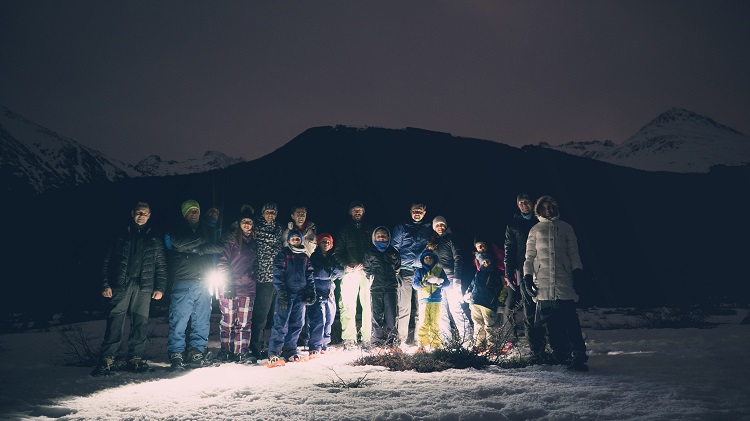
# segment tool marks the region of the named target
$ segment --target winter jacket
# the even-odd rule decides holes
[[[494,311],[498,309],[499,302],[498,298],[504,286],[502,273],[493,266],[487,267],[480,267],[480,269],[476,274],[466,290],[466,294],[469,294],[471,303],[485,307]]]
[[[402,267],[414,270],[421,265],[418,258],[421,251],[423,251],[430,238],[432,231],[431,224],[423,219],[419,222],[413,221],[407,222],[394,227],[391,245],[399,251]]]
[[[321,249],[316,249],[310,258],[310,260],[313,270],[313,277],[315,281],[316,288],[322,289],[329,288],[334,289],[333,280],[338,279],[342,279],[344,275],[343,267],[340,264],[334,257],[333,250],[329,250],[328,254],[324,255]]]
[[[530,219],[525,219],[520,212],[516,212],[513,219],[506,227],[504,249],[504,264],[506,273],[511,273],[519,270],[522,272],[521,277],[523,277],[523,269],[526,252],[526,244],[529,231],[539,220],[532,214]]]
[[[371,243],[372,228],[367,224],[361,221],[358,223],[351,219],[341,230],[334,242],[336,245],[334,254],[336,258],[344,267],[348,266],[352,267],[364,263],[364,256]]]
[[[573,270],[582,268],[577,241],[573,228],[567,223],[556,218],[547,219],[539,216],[540,222],[533,226],[529,233],[526,245],[526,259],[524,265],[524,274],[533,274],[534,282],[538,290],[535,300],[573,300],[578,301],[579,297],[573,288],[572,279]]]
[[[401,266],[401,260],[398,252],[390,243],[385,250],[381,252],[375,245],[375,231],[383,229],[389,232],[388,236],[390,237],[390,232],[384,226],[379,226],[373,231],[369,250],[365,254],[363,268],[366,275],[372,278],[371,291],[376,292],[397,291],[399,286],[398,273]]]
[[[243,235],[239,243],[236,237],[228,241],[224,245],[224,249],[219,258],[218,269],[227,275],[227,283],[233,283],[236,297],[248,297],[255,296],[256,290],[257,277],[254,271],[257,254],[257,245],[253,236],[247,237]]]
[[[109,288],[116,290],[123,290],[127,287],[130,275],[137,275],[135,280],[143,291],[165,291],[167,282],[166,257],[164,247],[161,236],[156,234],[148,224],[140,227],[133,223],[112,241],[104,260],[102,278],[102,290]]]
[[[313,272],[309,257],[303,252],[296,253],[289,247],[284,247],[276,256],[273,262],[273,285],[277,291],[285,289],[289,294],[297,294],[302,292],[307,288],[314,290],[314,286]]]
[[[461,251],[454,240],[452,234],[447,231],[442,237],[438,237],[436,233],[431,241],[431,242],[436,243],[437,247],[434,251],[438,257],[438,261],[449,279],[462,279],[462,272],[463,258],[461,255]]]
[[[420,256],[421,267],[416,269],[412,285],[415,290],[417,290],[420,303],[440,303],[442,300],[442,287],[448,285],[449,281],[445,272],[437,261],[433,265],[429,266],[424,263],[424,257],[431,254],[436,261],[438,257],[433,251],[425,250]],[[432,277],[442,278],[443,283],[438,285],[426,281]]]
[[[258,218],[255,223],[254,230],[257,246],[256,272],[257,276],[257,283],[263,283],[272,282],[274,269],[273,266],[275,258],[283,247],[282,242],[282,237],[283,229],[274,221],[269,223],[264,218]]]
[[[316,239],[317,231],[315,224],[307,219],[303,225],[302,229],[297,231],[302,232],[302,244],[305,249],[305,253],[310,257],[317,247]],[[287,238],[290,231],[297,230],[293,222],[289,222],[283,232],[281,237],[284,247],[288,246]]]
[[[215,268],[214,261],[214,255],[220,254],[223,250],[223,246],[210,241],[207,237],[206,231],[199,225],[194,231],[185,221],[173,232],[167,234],[167,240],[171,245],[172,252],[169,259],[173,281],[201,281]]]

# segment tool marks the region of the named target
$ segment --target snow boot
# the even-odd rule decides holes
[[[267,363],[262,364],[268,368],[272,368],[276,367],[283,366],[286,364],[285,360],[283,359],[277,355],[270,355]]]
[[[169,369],[171,371],[182,371],[186,369],[184,362],[183,354],[178,352],[179,353],[171,353],[169,356],[171,365]]]
[[[114,374],[115,367],[115,363],[114,356],[101,356],[95,368],[89,375],[97,377],[100,376],[109,376]]]
[[[216,359],[220,362],[224,362],[235,361],[237,356],[230,351],[226,349],[222,348],[217,355]]]
[[[188,353],[187,358],[187,364],[189,368],[198,368],[205,367],[211,365],[211,352],[206,352],[204,353],[192,348]]]
[[[235,354],[234,359],[235,362],[242,364],[256,364],[257,360],[251,353],[246,351],[247,352],[242,352],[238,354]]]
[[[146,372],[150,370],[150,368],[146,361],[139,357],[131,357],[127,362],[125,368],[128,371],[138,373]]]

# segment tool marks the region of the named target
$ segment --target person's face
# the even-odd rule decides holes
[[[422,220],[426,212],[424,208],[420,206],[413,206],[410,211],[412,219],[416,222],[418,222]]]
[[[300,245],[302,241],[300,237],[297,235],[295,235],[289,238],[289,244],[293,246],[298,246]]]
[[[382,230],[378,230],[375,234],[375,241],[380,242],[388,242],[389,240],[389,236],[387,232]]]
[[[209,208],[205,213],[206,218],[211,220],[215,222],[216,220],[217,222],[219,217],[220,211],[216,208]]]
[[[200,215],[200,211],[196,208],[192,208],[186,213],[185,217],[186,221],[191,225],[196,225],[199,221]]]
[[[263,217],[265,221],[270,223],[271,222],[275,221],[276,217],[276,211],[269,209],[268,209],[263,212]]]
[[[321,248],[323,252],[328,252],[332,247],[331,241],[327,238],[323,238],[318,243],[318,247],[320,247]]]
[[[524,198],[517,202],[517,204],[519,209],[521,213],[526,214],[530,213],[532,209],[532,204],[530,200],[525,198]]]
[[[150,209],[146,208],[139,208],[132,211],[131,214],[134,219],[134,222],[138,225],[142,226],[142,225],[146,224],[150,217]]]
[[[485,242],[477,242],[476,241],[475,246],[476,251],[481,252],[488,250]]]
[[[482,267],[486,268],[490,266],[491,262],[489,259],[487,259],[483,261],[481,265]]]
[[[543,217],[548,218],[555,216],[556,212],[556,206],[550,202],[544,202],[540,207],[540,213]]]
[[[291,217],[297,227],[300,227],[305,223],[306,219],[307,211],[303,208],[298,208],[294,210],[294,211],[291,215]]]
[[[364,208],[362,207],[355,207],[350,210],[350,214],[353,220],[357,222],[361,221],[362,218],[364,214]]]
[[[442,236],[445,232],[447,228],[447,226],[446,225],[442,223],[438,223],[435,227],[434,229],[436,233],[440,236]]]
[[[243,218],[240,222],[240,227],[244,235],[250,235],[252,231],[253,227],[253,223],[252,219],[248,218]]]
[[[432,255],[428,255],[424,257],[423,262],[428,266],[430,266],[434,264],[434,259]]]

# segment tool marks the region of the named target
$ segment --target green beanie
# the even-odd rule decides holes
[[[193,208],[196,208],[200,213],[200,206],[197,201],[193,200],[187,200],[181,204],[181,209],[183,217],[185,217],[189,210]]]

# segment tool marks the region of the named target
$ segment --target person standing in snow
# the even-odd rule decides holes
[[[362,308],[361,321],[361,336],[364,346],[368,348],[372,332],[372,316],[369,279],[365,276],[363,268],[364,256],[371,243],[372,228],[362,220],[366,209],[361,202],[355,200],[349,203],[350,220],[339,232],[336,241],[335,257],[344,268],[345,273],[340,285],[342,306],[340,310],[340,319],[342,327],[342,339],[346,348],[351,349],[355,347],[357,340],[356,318],[357,301],[358,297]]]
[[[444,343],[456,340],[460,343],[470,342],[473,337],[473,330],[471,322],[463,307],[463,291],[461,282],[463,259],[460,249],[454,240],[445,218],[437,215],[432,221],[433,234],[427,248],[434,251],[442,268],[445,272],[450,282],[442,287],[442,297],[440,317],[440,330]]]
[[[416,269],[412,286],[418,291],[419,303],[419,311],[417,331],[417,340],[420,350],[430,347],[434,349],[441,348],[443,344],[440,328],[440,321],[442,309],[442,297],[443,287],[450,284],[449,279],[439,263],[439,257],[432,251],[428,249],[420,254],[421,267]]]
[[[312,305],[316,299],[312,267],[309,259],[302,244],[302,233],[296,230],[289,233],[287,239],[288,246],[283,248],[274,259],[273,268],[273,285],[277,292],[273,323],[268,349],[269,363],[273,364],[281,358],[290,361],[296,361],[300,359],[297,350],[297,342],[305,317],[306,305]]]
[[[200,222],[200,205],[195,200],[187,200],[180,205],[184,221],[177,229],[167,235],[166,240],[171,246],[170,262],[173,280],[170,298],[169,317],[169,332],[167,346],[172,370],[180,370],[185,368],[185,358],[189,367],[199,367],[205,364],[208,355],[206,351],[210,326],[211,300],[210,285],[207,285],[208,278],[215,271],[214,256],[220,254],[223,250],[222,246],[210,240]],[[186,355],[186,328],[190,321],[191,327],[189,339],[189,348]]]
[[[427,208],[425,204],[413,202],[410,208],[411,220],[394,227],[391,245],[399,251],[401,266],[399,273],[398,308],[398,319],[397,324],[399,340],[402,345],[407,343],[409,335],[409,326],[415,324],[416,311],[412,313],[412,307],[416,300],[417,293],[412,286],[415,269],[422,266],[418,260],[419,255],[424,249],[432,233],[430,223],[424,219]]]
[[[303,206],[294,206],[291,211],[291,217],[292,221],[288,222],[287,227],[282,233],[283,245],[284,247],[288,246],[286,239],[288,235],[292,230],[296,230],[302,233],[302,244],[305,249],[305,253],[310,257],[316,248],[316,241],[317,229],[315,224],[311,221],[307,219],[307,208]],[[307,344],[309,337],[308,320],[309,312],[299,337],[299,346],[303,346]]]
[[[390,243],[390,232],[385,226],[379,226],[372,232],[372,242],[364,257],[363,269],[370,282],[370,291],[372,315],[372,335],[370,341],[370,346],[382,349],[389,349],[397,346],[398,338],[398,332],[396,328],[396,323],[398,312],[398,291],[399,285],[398,274],[401,264],[399,253]]]
[[[130,319],[126,369],[130,371],[141,372],[149,368],[143,357],[144,353],[151,299],[158,300],[162,298],[167,283],[165,250],[161,237],[155,233],[148,224],[151,213],[150,206],[145,202],[138,202],[131,211],[132,222],[114,240],[109,248],[103,264],[102,283],[102,296],[108,299],[108,314],[104,338],[101,347],[97,365],[91,374],[97,376],[110,374],[114,367],[115,355],[120,345],[124,321],[128,314]]]
[[[256,295],[251,323],[251,336],[249,347],[252,354],[256,359],[261,359],[264,346],[264,331],[273,305],[275,291],[272,283],[273,279],[273,261],[283,247],[282,233],[284,229],[276,222],[277,212],[277,203],[269,202],[262,206],[260,217],[256,221],[254,230],[258,250],[255,271],[257,276]]]
[[[256,276],[254,269],[257,256],[257,245],[254,238],[253,227],[253,214],[251,209],[245,208],[241,212],[237,220],[237,227],[232,237],[224,245],[224,249],[219,258],[218,269],[225,277],[224,285],[220,292],[219,304],[222,317],[220,321],[220,349],[217,359],[222,361],[255,362],[255,358],[250,353],[248,347],[251,331],[251,321],[256,291]]]
[[[497,310],[500,302],[499,297],[504,285],[502,273],[497,267],[494,256],[486,251],[475,253],[475,259],[479,264],[479,268],[465,293],[466,301],[470,303],[471,315],[474,325],[474,348],[483,352],[498,355],[501,351],[498,341],[500,322]]]
[[[524,272],[521,285],[526,293],[533,298],[537,305],[536,323],[545,327],[555,361],[560,364],[566,364],[571,370],[588,371],[586,348],[576,310],[576,303],[579,298],[577,290],[583,279],[583,271],[576,236],[572,227],[567,223],[559,219],[559,204],[550,196],[541,196],[535,206],[535,213],[540,222],[531,228],[527,239]]]
[[[311,355],[326,352],[331,341],[332,326],[336,315],[336,304],[334,293],[336,280],[340,280],[344,274],[343,268],[335,258],[333,254],[333,237],[327,233],[321,233],[316,238],[317,247],[310,258],[313,269],[313,273],[316,295],[316,302],[311,306],[307,308],[309,333],[308,349]]]
[[[546,341],[544,329],[534,324],[536,309],[536,302],[520,287],[518,282],[524,278],[524,263],[526,256],[526,245],[529,231],[538,221],[533,211],[533,206],[530,196],[525,193],[521,193],[517,196],[516,203],[518,208],[511,221],[506,227],[504,246],[505,253],[504,258],[506,284],[511,290],[505,302],[506,320],[512,316],[520,300],[523,308],[525,334],[530,347],[532,362],[537,363],[545,361],[545,355]]]

